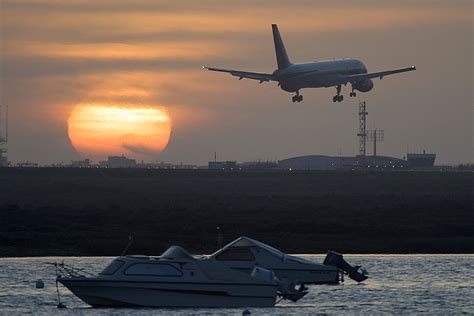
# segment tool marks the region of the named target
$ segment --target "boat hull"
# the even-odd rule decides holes
[[[333,270],[303,269],[277,269],[273,270],[278,278],[283,279],[297,280],[305,284],[339,284],[339,274],[337,270]]]
[[[80,278],[60,278],[59,281],[84,302],[94,307],[220,307],[274,307],[277,289],[275,285],[259,284],[217,283],[176,283],[136,281],[120,281]]]
[[[294,269],[274,268],[270,268],[275,274],[279,279],[286,279],[298,281],[305,284],[310,285],[335,284],[339,284],[339,273],[337,269],[331,269],[333,270],[325,269]],[[251,268],[232,268],[232,269],[244,272],[250,274],[252,270]]]

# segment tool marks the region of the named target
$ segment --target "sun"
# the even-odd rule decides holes
[[[154,158],[166,148],[170,138],[172,126],[171,119],[166,108],[159,106],[153,106],[122,104],[81,103],[75,106],[68,119],[68,134],[72,144],[78,153],[85,158],[103,159],[111,155],[124,155],[136,159],[149,160]]]

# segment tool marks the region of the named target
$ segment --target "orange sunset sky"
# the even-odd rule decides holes
[[[378,148],[379,154],[403,157],[407,150],[420,152],[424,149],[438,154],[437,163],[473,162],[472,1],[258,1],[116,1],[56,0],[34,1],[0,0],[1,51],[0,86],[1,105],[9,105],[10,123],[9,159],[13,162],[26,161],[50,163],[82,158],[103,159],[109,154],[123,154],[139,160],[204,164],[218,152],[218,159],[229,160],[282,159],[305,154],[356,155],[358,147],[357,98],[333,104],[334,88],[303,90],[304,102],[293,105],[290,94],[283,92],[273,83],[261,83],[202,70],[202,65],[272,73],[276,66],[270,24],[278,24],[290,58],[294,62],[350,57],[359,58],[373,71],[417,65],[417,72],[376,80],[372,92],[357,95],[368,103],[368,127],[385,129],[385,140]],[[347,97],[348,87],[342,91]]]

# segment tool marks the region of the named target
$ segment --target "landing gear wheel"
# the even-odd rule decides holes
[[[339,102],[343,101],[343,97],[344,99],[343,95],[337,95],[333,97],[333,102]]]
[[[301,102],[303,100],[303,96],[298,93],[292,97],[292,101],[295,102]]]
[[[356,97],[356,92],[351,92],[350,95],[350,97]]]

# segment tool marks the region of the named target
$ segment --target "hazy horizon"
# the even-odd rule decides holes
[[[357,155],[358,101],[366,101],[368,108],[368,128],[385,129],[385,141],[377,145],[377,154],[402,158],[407,151],[437,153],[436,165],[473,162],[473,118],[472,1],[403,1],[391,2],[365,1],[347,4],[342,1],[220,1],[102,1],[18,1],[0,0],[1,20],[0,103],[9,107],[9,132],[8,157],[11,162],[30,161],[49,163],[87,158],[87,149],[79,149],[77,136],[72,141],[68,123],[79,104],[101,104],[162,109],[170,115],[159,120],[168,124],[166,128],[137,136],[134,131],[127,134],[127,141],[110,147],[111,154],[121,154],[142,160],[205,165],[217,152],[219,160],[279,160],[302,155]],[[276,84],[237,79],[229,75],[201,70],[202,65],[272,73],[276,66],[270,23],[277,23],[292,62],[349,57],[361,59],[371,72],[417,65],[417,71],[374,80],[374,89],[355,98],[348,98],[349,87],[342,87],[345,100],[341,103],[332,103],[335,88],[301,90],[305,101],[295,104],[291,102],[291,94],[280,90]],[[151,144],[154,138],[169,134],[169,127],[172,135],[158,144]],[[80,125],[81,132],[91,126]],[[373,147],[368,144],[367,151],[370,155]]]

